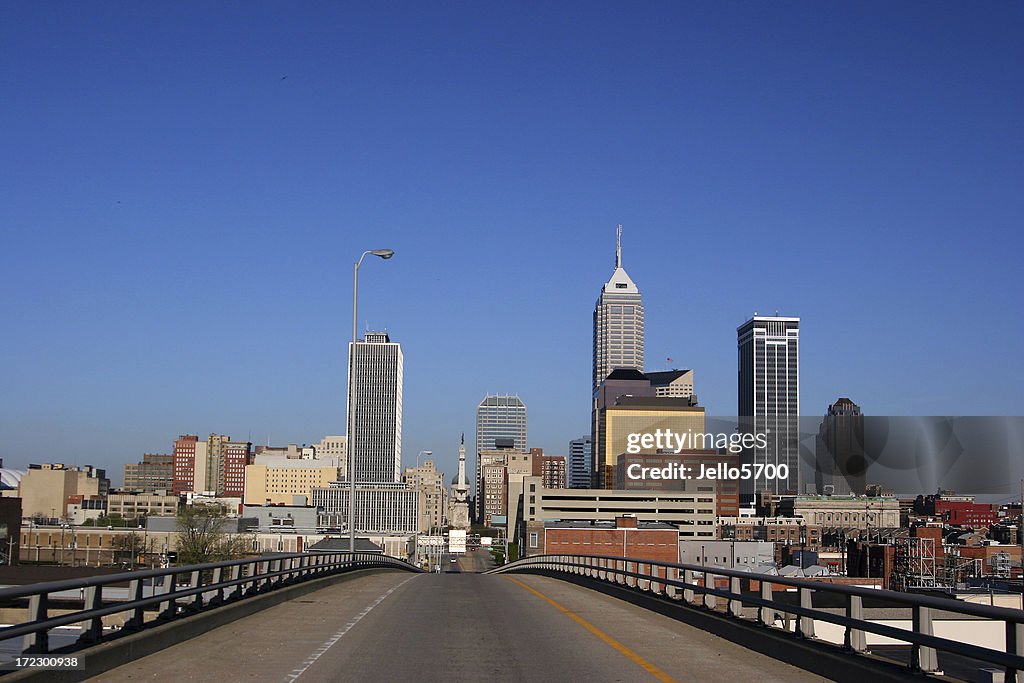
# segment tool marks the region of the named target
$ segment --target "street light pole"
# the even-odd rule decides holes
[[[422,450],[417,453],[416,466],[418,469],[419,465],[419,460],[420,456],[426,454],[424,455],[431,456],[432,454],[432,450]]]
[[[357,309],[358,271],[363,259],[367,255],[373,255],[386,260],[394,256],[394,251],[390,249],[365,250],[354,264],[352,336],[352,344],[349,361],[348,412],[348,427],[347,425],[349,462],[348,473],[350,486],[349,507],[349,551],[354,554],[355,550],[355,461],[354,436],[355,410],[354,405],[355,393],[354,388],[355,374],[355,357],[357,338]]]

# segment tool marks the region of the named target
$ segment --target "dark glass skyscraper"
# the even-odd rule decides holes
[[[592,440],[588,435],[569,441],[569,454],[567,466],[567,488],[590,488],[592,484]]]
[[[847,495],[853,494],[860,495],[865,494],[866,470],[864,420],[860,407],[848,398],[840,398],[830,405],[820,426],[816,444],[815,459],[815,487],[818,494]]]
[[[757,490],[775,493],[799,493],[799,318],[755,316],[737,328],[738,354],[738,410],[742,431],[766,436],[767,448],[754,447],[743,452],[742,459],[743,464],[776,465],[775,471],[762,472],[756,479],[742,481],[741,493],[749,500]],[[778,466],[785,466],[784,477],[766,475],[778,475]]]

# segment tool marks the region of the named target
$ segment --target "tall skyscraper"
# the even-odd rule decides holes
[[[644,309],[639,289],[622,267],[621,233],[623,228],[619,224],[617,234],[615,268],[611,277],[602,289],[594,311],[593,379],[592,390],[596,391],[602,382],[614,369],[631,368],[642,372],[644,368]]]
[[[865,494],[866,470],[864,420],[860,407],[848,398],[840,398],[834,403],[829,405],[825,416],[820,426],[816,444],[815,459],[815,486],[817,494],[848,495],[852,494],[861,495]]]
[[[569,441],[569,453],[567,467],[567,487],[572,488],[590,488],[592,484],[592,440],[588,435]]]
[[[351,356],[349,382],[353,399],[354,413],[347,446],[353,454],[355,482],[360,483],[401,483],[401,442],[402,420],[403,356],[400,344],[391,341],[387,333],[367,332],[362,341],[350,345]]]
[[[527,408],[521,399],[514,395],[487,395],[478,406],[476,416],[476,443],[475,502],[476,516],[479,520],[483,515],[482,487],[482,473],[480,456],[482,452],[502,447],[525,452],[527,448]]]
[[[738,352],[738,414],[741,420],[741,430],[748,433],[763,434],[767,437],[767,448],[754,447],[743,452],[742,459],[743,464],[785,466],[784,477],[777,476],[780,472],[762,471],[762,476],[752,480],[743,480],[741,492],[748,501],[756,491],[768,491],[774,493],[799,492],[799,318],[758,316],[755,312],[755,316],[737,328]]]

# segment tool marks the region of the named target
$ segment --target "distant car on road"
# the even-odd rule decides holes
[[[456,563],[457,562],[456,558],[450,558],[450,562],[452,563]]]

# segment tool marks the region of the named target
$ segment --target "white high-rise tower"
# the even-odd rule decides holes
[[[644,309],[639,289],[622,267],[621,233],[623,228],[619,224],[617,234],[615,268],[611,277],[602,290],[594,311],[593,390],[597,389],[603,380],[615,369],[628,368],[644,372]]]

